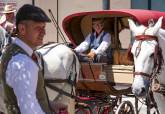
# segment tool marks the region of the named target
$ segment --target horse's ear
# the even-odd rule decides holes
[[[157,33],[160,28],[161,28],[162,24],[162,22],[163,16],[161,16],[158,20],[154,27],[155,34],[156,33]]]
[[[158,37],[165,41],[165,30],[160,28],[158,32],[157,33]]]
[[[129,27],[132,32],[134,32],[136,30],[136,26],[135,22],[131,19],[128,19]]]

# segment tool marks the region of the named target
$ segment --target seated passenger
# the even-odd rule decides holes
[[[92,20],[92,24],[93,32],[89,34],[81,44],[74,49],[77,53],[80,61],[82,62],[86,62],[91,61],[96,63],[97,62],[106,62],[111,63],[112,59],[111,61],[112,58],[110,46],[111,42],[111,38],[110,34],[104,31],[104,22],[105,20],[101,18],[93,18]]]

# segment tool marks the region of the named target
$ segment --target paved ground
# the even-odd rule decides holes
[[[144,99],[139,99],[140,101],[138,102],[138,111],[139,111],[139,114],[147,114],[147,106],[145,104],[143,104],[145,102],[141,103],[142,101],[144,101]],[[128,98],[128,97],[125,97],[123,100],[128,100],[131,101],[134,106],[135,109],[135,105],[134,104],[135,104],[135,98]],[[154,109],[151,110],[151,114],[154,114]],[[140,102],[141,101],[141,102]]]
[[[146,111],[146,105],[142,104],[143,103],[138,102],[138,111],[140,111],[139,114],[148,114],[146,113],[147,109]],[[126,97],[122,100],[126,101],[125,100],[131,101],[134,106],[135,109],[135,98],[130,98]],[[142,101],[144,100],[140,99],[138,99]]]

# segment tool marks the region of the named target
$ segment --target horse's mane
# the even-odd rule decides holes
[[[61,45],[61,44],[66,46],[70,48],[73,48],[73,44],[68,42],[63,43],[55,42],[48,42],[44,44],[39,47],[38,48],[38,49],[48,46],[48,45],[55,44],[55,46],[60,45]]]
[[[162,65],[163,67],[164,61],[162,51],[162,50],[159,46],[158,44],[155,48],[154,59],[154,68],[156,71],[156,73],[160,74],[160,73],[162,69]]]

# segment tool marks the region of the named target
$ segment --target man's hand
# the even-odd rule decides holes
[[[97,55],[92,51],[91,51],[86,55],[91,59],[95,59],[93,58]]]

